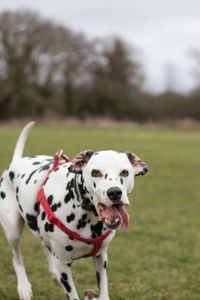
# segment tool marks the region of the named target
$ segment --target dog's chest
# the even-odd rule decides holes
[[[37,202],[37,194],[46,175],[52,164],[52,158],[46,157],[37,157],[23,159],[24,164],[23,167],[15,166],[15,173],[18,174],[13,182],[16,186],[16,193],[17,201],[21,213],[27,222],[34,235],[41,239],[50,251],[57,253],[58,256],[70,257],[73,259],[81,257],[90,253],[93,247],[84,242],[74,241],[71,237],[66,235],[57,227],[48,221],[47,214]],[[92,212],[82,207],[82,203],[81,192],[83,192],[83,188],[79,182],[76,182],[76,175],[68,169],[69,165],[68,164],[59,167],[51,173],[44,187],[45,196],[51,209],[57,217],[64,224],[71,230],[86,238],[93,239],[103,234],[106,230],[103,226],[102,222],[99,222],[97,216]],[[86,202],[90,199],[85,198]]]
[[[45,192],[47,196],[48,202],[54,212],[59,220],[63,222],[67,228],[76,233],[80,236],[89,239],[94,239],[100,236],[105,232],[106,228],[103,227],[103,223],[98,221],[98,218],[91,212],[87,210],[82,207],[82,199],[80,199],[80,190],[84,188],[75,184],[75,175],[70,173],[66,173],[65,178],[66,182],[63,189],[59,189],[59,192],[55,193],[55,189],[53,189],[52,181],[55,183],[61,180],[63,175],[62,170],[58,171],[53,174],[55,175],[50,178],[45,187]],[[61,249],[62,255],[70,257],[74,259],[81,257],[90,253],[93,247],[86,242],[74,241],[72,236],[69,236],[59,230],[61,229],[56,226],[48,223],[46,219],[45,212],[41,211],[39,214],[39,220],[40,234],[42,234],[44,239],[47,235],[52,240],[56,240],[55,247],[56,248],[56,243],[59,243]]]
[[[64,260],[75,259],[88,255],[93,249],[94,245],[90,245],[86,242],[78,241],[74,240],[72,235],[62,232],[60,228],[55,225],[49,223],[46,216],[45,212],[41,209],[38,216],[38,230],[40,237],[43,241],[48,247],[49,251],[53,252],[56,255]],[[60,206],[56,213],[55,211],[57,217],[63,222],[68,229],[74,233],[77,233],[78,235],[87,239],[94,239],[102,235],[105,231],[102,222],[99,222],[98,219],[91,218],[91,214],[83,210],[78,207],[74,207],[74,203],[69,203],[68,205],[64,205],[61,211]],[[56,206],[52,203],[52,207]]]
[[[76,175],[63,166],[61,166],[50,175],[44,187],[44,191],[48,204],[58,220],[62,222],[66,227],[68,229],[87,239],[94,239],[100,236],[105,232],[106,228],[103,228],[103,223],[98,221],[98,217],[94,215],[94,213],[82,207],[82,196],[84,197],[84,201],[89,201],[83,192],[83,187],[77,179]],[[37,233],[42,240],[47,245],[49,250],[57,253],[58,256],[70,257],[74,259],[84,256],[90,253],[93,247],[86,242],[74,241],[73,236],[66,234],[57,226],[49,222],[47,214],[41,205],[38,206],[37,221]]]

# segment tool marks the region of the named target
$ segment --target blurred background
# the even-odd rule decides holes
[[[200,120],[200,2],[196,0],[174,0],[174,2],[154,0],[145,1],[125,0],[103,0],[99,1],[87,0],[81,6],[80,1],[58,0],[29,1],[25,0],[1,0],[0,5],[0,120],[7,120],[26,117],[53,118],[77,117],[82,119],[93,118],[110,118],[118,120],[147,121]]]

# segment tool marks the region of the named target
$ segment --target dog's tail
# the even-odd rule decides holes
[[[12,159],[12,161],[14,161],[22,157],[26,140],[29,133],[32,128],[35,124],[35,122],[31,121],[33,122],[28,123],[23,129],[20,134],[16,144]]]

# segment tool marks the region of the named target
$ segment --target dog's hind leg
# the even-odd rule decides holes
[[[8,241],[11,247],[13,257],[12,262],[13,260],[13,265],[16,273],[17,281],[17,287],[20,300],[31,300],[32,296],[32,292],[31,285],[27,277],[25,268],[22,257],[20,251],[20,239],[24,226],[24,222],[19,213],[17,207],[17,205],[13,196],[12,192],[7,189],[7,191],[5,199],[0,199],[0,220]]]
[[[13,257],[12,259],[17,279],[17,288],[20,300],[31,300],[32,296],[32,292],[31,285],[27,277],[27,276],[24,264],[23,259],[20,252],[20,238],[22,231],[24,223],[23,219],[19,218],[15,224],[6,224],[7,225],[2,224],[6,234],[7,239],[11,247]]]

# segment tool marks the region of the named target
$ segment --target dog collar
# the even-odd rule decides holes
[[[54,212],[52,210],[49,204],[44,191],[44,186],[51,172],[55,170],[59,165],[67,163],[72,161],[65,155],[64,155],[62,151],[58,151],[54,156],[54,162],[52,167],[48,173],[39,191],[37,196],[37,200],[38,204],[40,204],[44,210],[46,212],[48,221],[52,224],[56,226],[73,240],[78,241],[80,241],[90,245],[94,245],[92,251],[85,257],[93,256],[97,255],[100,249],[103,242],[112,232],[112,230],[109,230],[103,234],[94,239],[90,238],[86,238],[81,236],[76,232],[69,229],[66,225],[62,223],[62,221],[58,219]],[[64,159],[60,162],[60,158]]]

